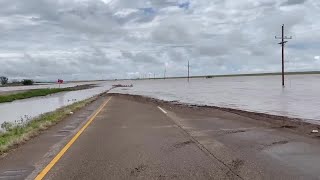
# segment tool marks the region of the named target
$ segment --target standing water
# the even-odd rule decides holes
[[[286,87],[282,89],[280,76],[253,76],[231,77],[222,77],[206,79],[200,78],[190,79],[189,83],[184,79],[149,80],[129,81],[127,83],[133,84],[133,88],[118,88],[111,91],[113,93],[142,95],[168,101],[177,101],[190,104],[215,106],[231,108],[263,113],[304,119],[309,120],[315,123],[320,123],[320,113],[319,109],[320,105],[320,75],[291,75],[286,77]]]
[[[31,98],[22,100],[18,100],[10,103],[0,103],[0,123],[6,122],[12,122],[27,117],[32,118],[41,114],[52,111],[60,107],[64,106],[86,99],[103,92],[111,88],[113,83],[118,84],[133,84],[133,87],[127,88],[118,88],[111,90],[112,93],[133,94],[146,96],[169,101],[177,101],[190,104],[216,106],[245,110],[250,111],[310,120],[315,123],[320,123],[320,111],[318,110],[320,106],[320,75],[291,75],[286,77],[286,87],[282,89],[280,76],[261,76],[239,77],[224,77],[207,79],[203,78],[190,79],[188,84],[187,79],[145,80],[110,82],[99,83],[98,87],[78,91],[64,92],[42,97]]]
[[[15,101],[7,103],[0,103],[0,125],[4,122],[14,122],[17,120],[33,118],[43,113],[44,113],[56,110],[58,108],[92,97],[96,95],[104,92],[108,90],[112,87],[111,82],[104,82],[106,83],[97,84],[98,87],[94,87],[94,88],[76,91],[72,91],[59,93],[41,97],[38,97],[20,100]]]

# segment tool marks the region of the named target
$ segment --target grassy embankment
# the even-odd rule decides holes
[[[52,89],[43,89],[27,90],[29,91],[14,94],[4,95],[0,95],[0,103],[9,102],[13,102],[11,101],[17,100],[29,98],[39,96],[45,96],[47,95],[56,93],[66,91],[72,91],[68,88],[64,88],[58,89],[59,88],[54,88]]]
[[[80,101],[65,107],[60,108],[57,110],[52,112],[46,113],[34,119],[19,125],[14,124],[5,122],[0,126],[4,129],[7,131],[0,132],[0,155],[4,154],[4,153],[20,144],[21,144],[27,141],[31,138],[38,135],[42,131],[56,124],[60,121],[67,117],[70,113],[78,110],[95,100],[95,98],[91,98],[86,100]]]
[[[28,90],[24,92],[10,94],[4,95],[0,95],[0,103],[9,102],[11,102],[15,100],[25,99],[33,97],[50,95],[51,94],[67,91],[73,91],[78,90],[91,88],[93,86],[91,85],[81,85],[79,86],[67,88],[58,88],[44,89],[40,89]]]

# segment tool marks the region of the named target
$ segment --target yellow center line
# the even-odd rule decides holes
[[[64,147],[54,158],[38,175],[35,179],[36,180],[42,180],[46,175],[53,167],[66,152],[79,137],[82,133],[91,123],[101,111],[107,104],[111,99],[113,97],[111,97],[105,101],[99,108],[95,113],[88,121],[74,136]]]

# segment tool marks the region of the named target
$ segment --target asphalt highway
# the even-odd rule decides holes
[[[95,105],[91,105],[90,116],[74,116],[87,118],[81,121],[70,135],[47,144],[46,148],[42,147],[42,151],[32,151],[32,148],[46,141],[45,134],[39,139],[30,142],[0,160],[0,179],[50,179],[55,180],[78,179],[320,179],[320,146],[319,139],[311,138],[297,134],[289,130],[280,129],[249,118],[218,110],[203,110],[199,108],[189,108],[152,103],[123,96],[107,97],[100,99]],[[19,165],[20,176],[16,175],[9,176],[13,172],[17,173],[18,169],[13,169]],[[48,131],[49,134],[62,128],[58,126]],[[63,123],[73,122],[76,117]],[[33,159],[32,164],[30,158],[24,156],[28,154]],[[47,153],[51,148],[51,154]]]
[[[234,174],[218,160],[208,157],[207,153],[197,146],[197,144],[164,113],[156,106],[127,100],[122,98],[113,98],[109,102],[85,131],[50,171],[44,179],[151,179],[237,179],[237,176]]]

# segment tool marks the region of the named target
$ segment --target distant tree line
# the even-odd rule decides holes
[[[0,80],[1,85],[9,85],[7,84],[18,85],[20,84],[25,85],[33,85],[34,83],[34,81],[30,79],[25,79],[21,81],[20,82],[16,80],[12,81],[12,83],[7,83],[9,82],[9,78],[4,76],[2,76],[1,75]]]
[[[33,85],[34,83],[34,81],[30,79],[24,79],[22,82],[23,85]]]
[[[3,85],[7,84],[9,79],[7,77],[3,76],[1,76],[0,79],[2,85]]]

